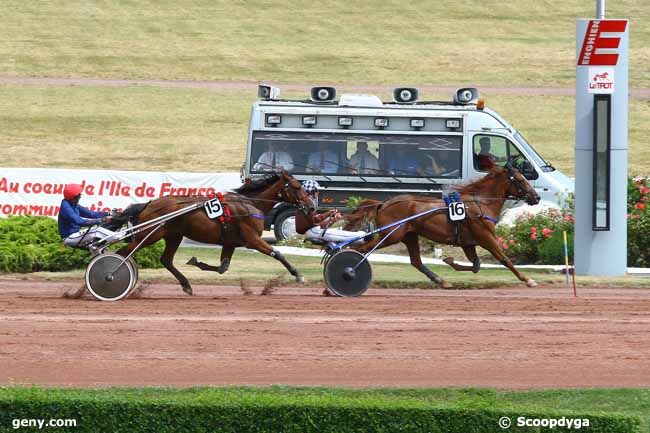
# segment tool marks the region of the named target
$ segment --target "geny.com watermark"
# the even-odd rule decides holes
[[[76,427],[77,423],[76,419],[12,419],[12,427],[16,430],[22,427],[35,427],[39,429],[47,428],[68,427]]]
[[[583,418],[568,418],[564,417],[558,418],[530,418],[523,416],[521,416],[516,419],[516,426],[521,427],[546,427],[550,428],[561,427],[578,430],[584,427],[588,428],[590,424],[589,419]],[[498,424],[503,429],[507,429],[512,426],[512,422],[511,418],[504,416],[499,419]]]

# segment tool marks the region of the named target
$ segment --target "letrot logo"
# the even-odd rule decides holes
[[[599,93],[597,94],[613,93],[614,89],[614,68],[604,67],[597,67],[595,68],[589,68],[589,74],[588,89],[589,93]]]
[[[624,33],[628,22],[624,20],[591,20],[587,28],[577,65],[582,66],[586,65],[615,66],[619,57],[618,50],[621,38],[618,36],[605,36],[605,34],[616,34]]]

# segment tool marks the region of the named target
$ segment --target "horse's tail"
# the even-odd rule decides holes
[[[351,213],[345,216],[344,219],[346,223],[343,230],[358,230],[369,222],[375,222],[377,212],[383,203],[383,202],[377,200],[367,199],[360,202],[357,208]]]
[[[107,227],[110,230],[117,230],[121,227],[128,222],[137,223],[137,216],[152,202],[148,202],[144,203],[130,204],[125,210],[120,213],[116,215],[112,215],[111,220]]]

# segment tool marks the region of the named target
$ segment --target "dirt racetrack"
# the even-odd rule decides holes
[[[259,296],[260,288],[252,288],[254,294],[245,296],[239,287],[195,286],[196,296],[189,298],[176,285],[152,284],[139,298],[110,303],[86,299],[64,299],[61,293],[78,288],[81,282],[37,282],[0,279],[0,383],[91,386],[122,385],[277,384],[364,386],[491,386],[503,388],[622,386],[650,386],[650,291],[639,289],[581,289],[576,300],[566,288],[516,288],[463,291],[420,290],[372,290],[356,300],[322,297],[318,288],[280,288],[270,296]]]

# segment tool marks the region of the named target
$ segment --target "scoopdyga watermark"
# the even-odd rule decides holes
[[[558,427],[578,430],[583,428],[587,428],[591,425],[589,419],[585,418],[568,418],[564,417],[558,418],[536,418],[521,416],[516,418],[516,427],[544,427],[552,429]],[[498,424],[502,429],[509,429],[512,425],[512,420],[508,417],[504,416],[499,419]]]

